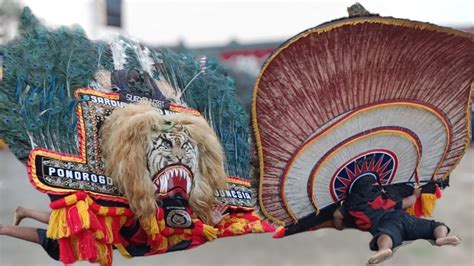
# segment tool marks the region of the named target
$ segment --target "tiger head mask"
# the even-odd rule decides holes
[[[215,190],[225,186],[227,177],[224,170],[223,153],[221,145],[214,131],[202,117],[186,113],[178,113],[164,116],[148,103],[143,102],[138,104],[130,104],[123,108],[116,109],[107,119],[101,130],[102,140],[102,151],[105,162],[106,174],[112,178],[120,191],[128,200],[130,207],[140,221],[143,228],[147,228],[146,219],[155,214],[157,204],[156,200],[179,197],[187,200],[193,213],[200,217],[205,223],[210,223],[210,213],[214,198],[213,194]]]

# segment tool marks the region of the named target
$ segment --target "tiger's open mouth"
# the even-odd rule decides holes
[[[165,167],[158,172],[152,179],[153,185],[154,183],[156,189],[156,193],[159,198],[163,198],[174,197],[180,196],[188,200],[191,188],[193,175],[190,169],[186,165],[180,164],[173,164]]]

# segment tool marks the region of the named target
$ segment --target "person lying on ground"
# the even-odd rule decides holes
[[[407,241],[421,239],[434,240],[436,245],[440,246],[447,245],[457,245],[461,243],[461,239],[457,236],[448,236],[450,229],[443,223],[432,220],[414,217],[408,214],[405,209],[412,207],[421,193],[421,189],[415,188],[412,195],[397,201],[394,197],[390,197],[383,189],[377,181],[372,175],[366,175],[353,182],[350,186],[346,199],[334,213],[334,224],[337,230],[342,230],[346,225],[350,224],[359,229],[364,231],[368,231],[374,236],[369,245],[371,250],[377,251],[375,255],[368,260],[368,264],[377,264],[389,258],[392,254],[394,248],[400,246],[403,241]]]

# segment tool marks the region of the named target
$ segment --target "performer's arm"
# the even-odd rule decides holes
[[[413,194],[403,199],[402,204],[402,209],[406,209],[412,207],[415,203],[418,197],[420,196],[421,192],[421,188],[414,188],[413,193]]]
[[[334,227],[338,230],[342,230],[344,228],[344,224],[343,221],[344,217],[341,211],[339,210],[343,207],[341,207],[335,211],[333,215],[334,221]]]

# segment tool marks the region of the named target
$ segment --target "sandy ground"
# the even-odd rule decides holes
[[[114,265],[364,265],[368,257],[373,254],[368,248],[371,234],[353,230],[349,230],[340,232],[332,229],[324,229],[318,231],[304,233],[277,240],[272,239],[270,234],[256,234],[239,237],[220,239],[191,250],[129,260],[124,259],[118,253],[114,253]],[[434,217],[448,224],[453,232],[462,236],[463,244],[457,247],[436,247],[426,241],[418,240],[403,246],[396,251],[392,259],[380,265],[474,265],[474,146],[471,146],[466,155],[451,176],[451,187],[444,191],[443,197],[438,203]],[[12,223],[14,208],[18,205],[48,211],[48,200],[45,195],[35,190],[28,181],[26,169],[14,157],[10,151],[0,151],[0,224]],[[0,235],[0,266],[15,265],[62,265],[52,260],[38,245]],[[37,222],[24,220],[23,226],[45,227]],[[89,265],[86,263],[77,263],[77,265]]]

